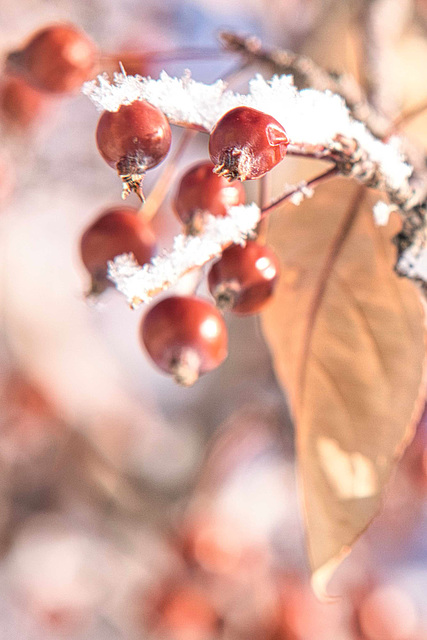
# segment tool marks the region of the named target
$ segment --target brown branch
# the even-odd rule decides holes
[[[248,60],[269,65],[275,73],[293,75],[295,84],[299,89],[312,88],[321,91],[330,91],[341,96],[345,101],[353,117],[357,120],[362,121],[371,133],[377,137],[382,138],[389,125],[389,121],[373,108],[364,97],[354,78],[347,74],[341,75],[326,71],[314,63],[310,58],[282,49],[269,49],[263,48],[261,42],[252,36],[248,37],[242,37],[232,32],[222,31],[219,35],[220,42],[227,51],[236,52],[246,56]]]
[[[405,211],[410,210],[415,196],[415,190],[405,181],[398,189],[389,184],[380,167],[358,143],[354,138],[348,138],[342,135],[338,134],[328,146],[320,145],[293,144],[288,146],[288,155],[330,161],[336,165],[337,170],[341,175],[354,178],[366,186],[380,190],[385,191],[392,202]]]

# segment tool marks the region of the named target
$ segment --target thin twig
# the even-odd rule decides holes
[[[102,52],[98,61],[101,67],[110,64],[118,65],[120,60],[126,68],[126,64],[132,66],[140,64],[142,68],[145,63],[168,62],[166,61],[177,62],[184,60],[193,61],[202,60],[211,60],[215,58],[228,56],[230,53],[223,49],[204,47],[184,47],[174,49],[164,50],[148,51],[143,53],[137,52],[120,52],[114,53]]]
[[[183,133],[176,148],[170,157],[162,173],[140,209],[139,214],[145,222],[149,222],[157,213],[168,191],[179,161],[186,149],[198,132],[191,129],[186,129]]]
[[[291,199],[295,195],[301,192],[301,187],[297,187],[286,193],[266,206],[261,209],[261,218],[263,219],[268,215],[275,209],[285,202]],[[339,174],[338,166],[334,166],[326,171],[305,183],[305,188],[313,188],[317,186],[321,183]]]
[[[271,186],[271,173],[267,173],[259,180],[258,201],[259,206],[262,211],[263,207],[267,206],[270,200]],[[264,217],[260,222],[257,229],[257,241],[262,244],[265,244],[266,240],[267,233],[268,227],[268,217]]]

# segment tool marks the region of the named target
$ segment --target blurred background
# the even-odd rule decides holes
[[[292,425],[284,394],[276,382],[258,318],[227,318],[230,340],[229,359],[190,389],[180,388],[153,367],[139,346],[138,329],[144,310],[130,311],[122,297],[111,288],[95,303],[84,298],[90,282],[79,258],[79,238],[89,223],[107,207],[120,203],[120,181],[97,153],[94,136],[98,115],[90,101],[80,94],[55,97],[14,85],[15,80],[2,70],[0,94],[0,639],[70,638],[77,640],[143,639],[176,640],[419,640],[427,638],[427,514],[427,420],[423,420],[390,488],[384,511],[359,543],[332,585],[342,599],[332,604],[319,604],[310,591],[296,478]],[[162,69],[179,76],[189,67],[196,79],[211,82],[235,66],[237,57],[220,50],[216,34],[223,28],[260,37],[266,46],[279,46],[307,54],[334,71],[350,70],[372,95],[378,107],[391,114],[417,104],[427,97],[425,78],[427,5],[425,1],[251,0],[228,2],[221,0],[88,0],[70,3],[63,0],[0,0],[0,46],[3,62],[10,51],[21,47],[36,30],[58,20],[74,23],[94,40],[102,53],[98,71],[113,70],[124,54],[138,54],[133,71],[156,77]],[[159,247],[168,246],[181,227],[171,209],[169,193],[153,222]],[[207,154],[207,139],[196,137],[183,155],[176,173]],[[415,141],[427,141],[427,121],[421,117],[407,129]],[[296,169],[290,165],[274,174],[279,182],[291,182]],[[260,69],[253,66],[233,84],[245,91],[247,78]],[[362,31],[365,18],[374,7],[381,18]],[[163,170],[161,166],[146,176],[147,193]],[[195,283],[192,276],[178,286],[189,292]],[[182,131],[173,129],[173,146],[178,145]],[[175,52],[192,47],[185,57]]]

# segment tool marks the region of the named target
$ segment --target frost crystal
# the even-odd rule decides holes
[[[295,188],[295,193],[292,194],[289,199],[290,202],[295,205],[298,206],[303,202],[305,198],[311,198],[314,194],[314,190],[310,187],[308,187],[306,182],[302,180],[296,187],[292,187],[293,191]]]
[[[411,279],[420,279],[424,282],[427,282],[427,248],[422,248],[411,247],[405,251],[399,259],[398,264],[399,272]]]
[[[375,223],[379,226],[387,226],[391,212],[396,210],[396,207],[393,205],[389,205],[383,201],[378,201],[373,208],[373,212]]]
[[[142,267],[138,265],[132,254],[124,254],[115,258],[109,265],[109,277],[115,284],[118,290],[122,292],[133,307],[148,301],[157,293],[176,283],[180,277],[192,269],[202,266],[214,257],[220,254],[225,247],[232,243],[244,244],[247,238],[251,236],[260,219],[261,211],[255,204],[245,205],[230,208],[227,216],[223,217],[208,216],[203,233],[195,236],[189,236],[181,234],[175,237],[172,250],[164,252]]]
[[[403,161],[400,151],[398,138],[394,137],[388,143],[384,143],[373,136],[361,122],[353,120],[342,98],[337,95],[312,89],[299,90],[293,85],[293,76],[274,76],[268,81],[258,74],[249,82],[249,94],[239,94],[227,89],[226,83],[220,80],[208,85],[193,80],[189,74],[181,78],[170,77],[164,70],[158,80],[115,73],[111,82],[105,74],[90,82],[85,83],[83,91],[99,108],[117,112],[121,104],[128,104],[139,99],[145,99],[163,111],[172,124],[185,124],[210,131],[221,116],[232,108],[242,105],[247,105],[272,115],[283,125],[293,146],[323,145],[327,147],[338,134],[355,139],[371,160],[379,166],[387,186],[392,190],[397,190],[406,184],[413,169]]]

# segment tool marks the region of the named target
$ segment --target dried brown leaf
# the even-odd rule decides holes
[[[304,507],[306,532],[313,586],[319,595],[325,595],[326,585],[335,568],[350,551],[353,544],[380,509],[383,490],[395,463],[412,437],[414,420],[420,411],[425,355],[424,316],[418,294],[412,283],[398,278],[393,271],[394,249],[390,239],[398,230],[397,217],[385,228],[375,227],[371,205],[379,198],[359,185],[341,178],[318,188],[315,197],[298,207],[287,205],[271,221],[269,237],[283,264],[283,272],[276,296],[263,315],[263,325],[279,378],[289,396],[296,426],[296,439]]]

